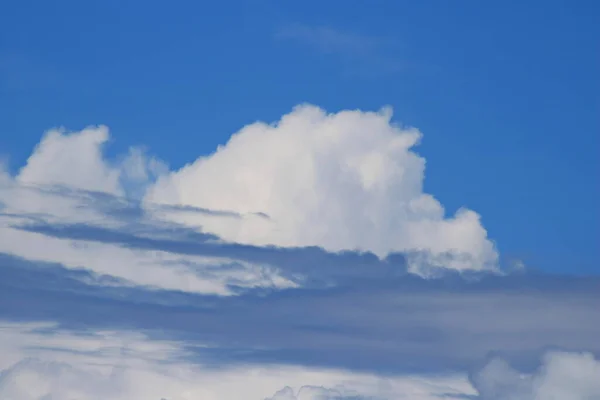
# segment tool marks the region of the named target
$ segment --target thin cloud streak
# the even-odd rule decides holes
[[[349,76],[358,76],[369,77],[376,75],[397,73],[403,70],[408,66],[407,62],[397,55],[399,50],[397,42],[388,39],[341,30],[328,26],[313,26],[295,23],[280,27],[275,33],[275,38],[280,41],[293,42],[304,45],[324,54],[340,58],[345,72]]]

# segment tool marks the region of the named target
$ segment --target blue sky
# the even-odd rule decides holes
[[[58,398],[77,393],[83,400],[149,398],[161,390],[167,400],[192,400],[183,393],[227,400],[251,393],[259,400],[400,399],[399,393],[429,393],[422,398],[492,399],[510,395],[543,396],[558,387],[597,391],[599,325],[593,316],[599,305],[599,156],[599,5],[593,1],[496,2],[466,1],[283,2],[273,1],[194,2],[105,1],[9,2],[0,6],[0,161],[0,253],[0,343],[0,393],[18,400]],[[32,373],[42,382],[82,380],[82,385],[26,395],[16,376]],[[87,368],[100,362],[115,367],[101,380]],[[138,382],[166,380],[145,392],[131,390]],[[220,378],[240,384],[226,388],[208,385]],[[166,369],[157,354],[177,368]],[[49,374],[46,364],[62,365]],[[529,373],[526,384],[514,377]],[[110,350],[126,348],[119,357]],[[101,392],[109,381],[112,392]]]

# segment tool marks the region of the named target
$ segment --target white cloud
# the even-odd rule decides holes
[[[154,181],[157,177],[168,172],[168,166],[162,161],[147,155],[143,149],[138,147],[132,147],[127,155],[122,161],[120,174],[121,180],[121,184],[127,197],[137,199],[142,197],[145,193],[146,188],[149,183]]]
[[[307,105],[296,108],[275,124],[256,123],[246,126],[215,152],[161,178],[149,190],[146,200],[152,202],[190,205],[212,209],[225,209],[245,214],[259,211],[270,215],[270,221],[260,218],[225,221],[205,217],[173,216],[179,223],[198,224],[227,240],[258,245],[299,246],[317,245],[333,251],[355,249],[372,251],[381,256],[393,251],[426,251],[432,255],[427,260],[415,259],[413,264],[434,264],[459,269],[482,269],[495,267],[498,256],[493,243],[489,240],[477,213],[463,208],[452,217],[445,217],[442,205],[432,196],[423,192],[425,160],[411,150],[421,137],[420,131],[410,128],[402,128],[390,122],[392,112],[388,108],[378,112],[344,111],[331,115],[316,107]]]
[[[0,172],[0,199],[5,212],[24,215],[36,214],[48,220],[62,223],[79,222],[104,226],[119,226],[122,222],[81,204],[79,199],[30,188],[56,185],[137,198],[145,197],[146,212],[173,221],[214,233],[229,241],[261,245],[295,246],[316,245],[332,251],[347,249],[371,250],[381,256],[390,251],[422,251],[411,256],[412,268],[431,264],[460,269],[492,268],[497,262],[497,254],[475,212],[461,209],[454,217],[445,218],[442,205],[422,190],[425,160],[411,150],[422,136],[416,129],[403,129],[390,123],[391,113],[388,108],[378,112],[346,111],[329,115],[315,106],[301,106],[274,124],[256,123],[245,127],[212,155],[201,158],[178,171],[170,172],[164,163],[150,157],[140,148],[132,148],[126,156],[114,161],[106,159],[102,149],[109,140],[109,132],[106,126],[89,127],[77,133],[56,129],[47,132],[26,163],[14,178],[5,172]],[[70,268],[86,267],[98,273],[121,278],[135,284],[203,293],[230,294],[227,285],[232,282],[242,286],[290,287],[294,284],[280,276],[275,268],[245,263],[237,275],[230,271],[208,277],[197,274],[205,267],[212,267],[229,260],[177,255],[157,251],[129,249],[116,245],[53,238],[12,228],[15,218],[0,217],[0,251],[39,261],[59,262]],[[194,212],[165,212],[155,206],[156,202],[238,212],[244,218],[232,218]],[[260,217],[256,212],[267,213],[271,218]]]
[[[82,203],[80,198],[55,192],[56,186],[99,192],[117,196],[127,194],[140,198],[147,184],[158,174],[166,170],[166,166],[161,162],[145,155],[141,148],[132,148],[129,153],[118,162],[111,162],[103,156],[103,146],[109,139],[108,128],[101,126],[87,128],[79,132],[66,133],[62,130],[52,130],[47,132],[26,163],[13,179],[0,165],[0,205],[8,215],[0,216],[0,252],[18,256],[37,261],[58,262],[69,268],[87,268],[99,274],[120,278],[130,284],[210,294],[229,295],[232,291],[226,286],[233,281],[239,286],[290,287],[292,283],[280,277],[274,269],[247,263],[239,263],[240,269],[220,274],[203,275],[203,271],[231,261],[223,258],[175,255],[167,252],[148,250],[132,250],[118,245],[53,238],[37,233],[15,229],[12,225],[23,221],[17,217],[34,215],[45,220],[62,223],[79,222],[100,226],[120,226],[124,223],[117,218],[111,218],[95,209]]]
[[[112,195],[138,197],[142,196],[148,183],[152,182],[157,175],[165,173],[168,169],[164,163],[152,157],[148,157],[142,148],[131,147],[128,154],[117,162],[112,162],[106,159],[103,153],[104,147],[110,138],[107,126],[90,126],[80,131],[68,132],[63,129],[54,129],[47,131],[26,162],[13,179],[5,172],[0,174],[0,198],[13,212],[44,213],[58,217],[62,220],[83,220],[100,216],[92,214],[78,205],[71,198],[58,196],[48,196],[44,193],[26,190],[31,187],[48,187],[55,186],[107,193]]]
[[[501,359],[493,359],[480,371],[473,378],[474,385],[478,389],[482,400],[567,400],[600,399],[600,360],[595,359],[593,355],[589,353],[562,352],[555,351],[546,354],[539,369],[531,374],[524,374],[514,369],[505,361]]]
[[[109,139],[108,127],[103,126],[89,127],[79,132],[71,133],[66,133],[62,130],[53,129],[47,132],[25,165],[20,171],[17,178],[19,183],[28,184],[50,184],[70,186],[88,190],[94,190],[117,194],[121,192],[119,184],[119,170],[108,165],[103,157],[102,147]]]

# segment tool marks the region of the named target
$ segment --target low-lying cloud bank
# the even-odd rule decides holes
[[[255,400],[350,400],[375,399],[398,400],[470,399],[567,400],[593,399],[600,395],[600,361],[587,353],[547,352],[534,372],[522,372],[515,369],[502,359],[494,358],[473,373],[469,381],[467,374],[425,375],[379,375],[342,370],[253,364],[216,368],[201,360],[190,362],[186,356],[189,350],[181,343],[167,340],[151,340],[142,334],[120,331],[70,332],[48,323],[0,323],[0,346],[3,356],[0,360],[0,397],[9,400],[41,400],[45,399],[66,400],[126,400],[164,399],[173,400]]]

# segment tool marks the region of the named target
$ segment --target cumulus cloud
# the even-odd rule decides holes
[[[115,161],[107,160],[103,153],[104,147],[110,138],[107,126],[90,126],[80,131],[70,132],[63,129],[52,129],[47,131],[26,162],[13,179],[5,172],[0,174],[0,199],[12,211],[58,214],[61,218],[71,219],[81,215],[81,208],[74,204],[71,197],[45,196],[49,193],[27,190],[33,187],[45,187],[48,191],[52,188],[70,188],[110,194],[118,196],[139,197],[144,193],[146,186],[160,174],[165,173],[168,169],[163,162],[146,154],[143,148],[131,147],[128,154]],[[89,218],[89,214],[84,215]]]
[[[425,263],[459,269],[489,269],[496,266],[498,257],[494,244],[488,239],[478,214],[468,209],[460,209],[453,217],[446,217],[443,206],[432,196],[423,192],[425,160],[412,150],[422,135],[414,128],[403,128],[391,122],[391,110],[386,108],[378,112],[346,111],[330,114],[315,106],[299,106],[275,124],[255,123],[244,127],[214,153],[160,178],[148,191],[145,201],[172,204],[181,204],[214,209],[223,208],[244,214],[260,211],[270,216],[269,220],[255,218],[238,221],[224,221],[207,218],[172,216],[179,223],[197,224],[229,241],[259,245],[296,246],[320,246],[333,252],[346,249],[371,251],[382,257],[393,251],[417,251],[430,253],[431,257],[413,259],[413,268]]]
[[[154,231],[166,231],[163,226],[179,224],[214,235],[216,240],[259,246],[274,245],[282,247],[317,246],[329,251],[356,250],[373,252],[382,257],[393,251],[404,252],[411,271],[422,273],[429,267],[486,270],[496,267],[498,255],[476,213],[463,208],[452,217],[445,217],[442,205],[430,195],[422,192],[425,160],[412,151],[422,135],[416,129],[400,127],[392,123],[389,108],[379,112],[345,111],[330,115],[315,106],[300,106],[274,124],[257,123],[246,126],[213,154],[199,159],[178,171],[169,172],[166,164],[151,156],[142,147],[134,147],[125,155],[109,161],[102,152],[110,137],[106,126],[90,126],[77,133],[55,128],[46,133],[25,164],[13,178],[3,170],[0,174],[0,251],[34,260],[56,262],[71,268],[83,267],[133,284],[225,295],[233,293],[228,286],[286,288],[313,279],[314,264],[302,273],[283,277],[276,266],[232,259],[226,254],[175,254],[164,248],[127,248],[127,244],[53,237],[32,230],[14,229],[24,222],[77,223],[114,228],[138,226],[142,219],[153,220]],[[236,264],[236,268],[223,268],[216,274],[217,267]],[[127,219],[123,213],[137,213]]]

